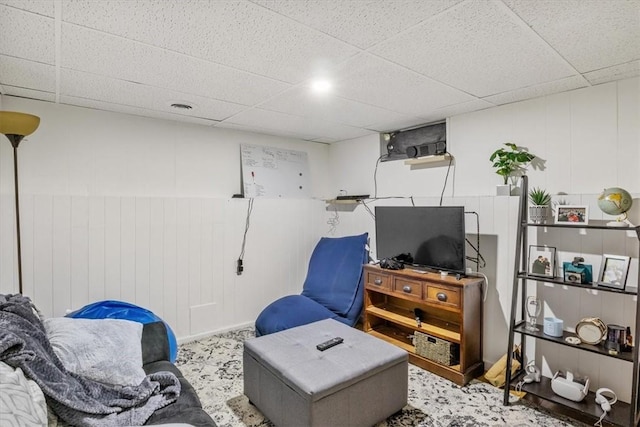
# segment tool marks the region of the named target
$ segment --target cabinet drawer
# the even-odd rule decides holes
[[[432,302],[451,307],[460,308],[460,289],[456,288],[436,285],[428,284],[426,292],[425,301]]]
[[[369,285],[386,289],[390,289],[390,279],[388,275],[375,273],[371,272],[367,272],[367,278],[366,283]]]
[[[422,298],[423,287],[422,282],[401,278],[396,277],[393,283],[393,291],[399,293],[403,295],[410,295],[418,298]]]

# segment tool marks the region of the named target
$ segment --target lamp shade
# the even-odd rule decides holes
[[[7,111],[0,111],[0,133],[7,135],[13,135],[26,136],[31,134],[38,128],[40,121],[39,117],[29,114],[19,112]]]

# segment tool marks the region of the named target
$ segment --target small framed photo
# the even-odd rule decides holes
[[[604,254],[603,256],[601,270],[597,285],[607,287],[624,290],[628,273],[630,261],[630,257]]]
[[[555,223],[559,224],[574,225],[588,225],[588,206],[568,205],[558,205],[555,209]]]
[[[542,276],[551,278],[555,277],[555,260],[556,248],[552,247],[531,245],[529,248],[528,267],[528,274],[535,276]]]

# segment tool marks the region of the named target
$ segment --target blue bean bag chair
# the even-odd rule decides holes
[[[170,360],[173,364],[177,359],[178,349],[176,337],[168,324],[152,312],[136,305],[121,301],[111,300],[106,300],[90,304],[66,315],[66,317],[91,319],[103,319],[108,318],[134,321],[144,324],[160,321],[164,322],[166,327],[170,353]]]
[[[367,242],[369,234],[365,233],[361,235],[336,238],[321,238],[314,250],[310,260],[307,274],[301,295],[286,296],[275,301],[266,307],[257,318],[255,328],[257,336],[265,335],[325,319],[333,319],[354,327],[360,316],[363,305],[363,266],[368,260]]]

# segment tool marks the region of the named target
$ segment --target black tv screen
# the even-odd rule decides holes
[[[413,266],[465,274],[465,232],[464,207],[448,207],[375,207],[375,214],[377,259],[389,259],[409,252],[413,258]]]

